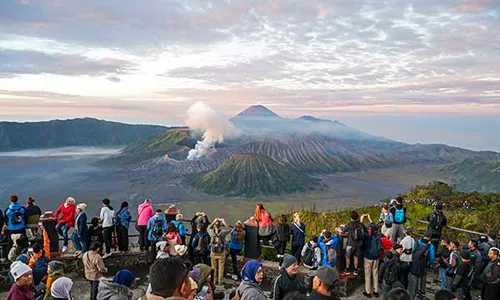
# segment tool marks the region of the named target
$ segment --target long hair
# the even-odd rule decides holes
[[[242,243],[244,241],[245,235],[244,229],[243,227],[243,223],[242,223],[239,221],[238,221],[235,226],[236,234],[236,239],[238,243]]]
[[[254,216],[257,222],[258,220],[258,222],[262,221],[263,210],[264,212],[265,210],[264,206],[260,203],[256,205],[255,213]]]

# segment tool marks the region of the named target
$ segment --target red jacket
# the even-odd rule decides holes
[[[76,206],[74,205],[70,205],[66,207],[65,207],[64,203],[62,204],[61,204],[57,210],[56,210],[54,215],[57,220],[58,217],[60,213],[62,217],[58,220],[58,224],[62,224],[60,223],[66,224],[70,227],[74,227],[75,220]]]
[[[387,238],[388,237],[382,236],[381,238],[382,252],[379,258],[381,259],[385,258],[385,252],[392,249],[393,245],[392,241]]]

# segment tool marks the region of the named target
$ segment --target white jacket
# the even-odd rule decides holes
[[[402,247],[403,245],[403,250],[407,249],[411,249],[412,250],[412,254],[406,254],[403,252],[400,257],[401,261],[404,262],[412,262],[412,256],[415,249],[415,240],[410,236],[406,236],[401,242]]]
[[[108,227],[112,227],[113,225],[114,211],[112,210],[108,207],[102,207],[100,214],[100,219],[102,222],[102,227],[104,228]]]

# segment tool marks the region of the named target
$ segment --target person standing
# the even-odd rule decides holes
[[[147,251],[149,247],[149,243],[147,226],[150,218],[154,216],[155,213],[152,206],[150,199],[146,199],[143,203],[138,206],[137,229],[139,233],[139,245],[141,251]]]
[[[427,261],[424,267],[421,278],[419,288],[419,294],[423,297],[425,297],[426,292],[427,272],[427,267],[433,264],[435,259],[435,249],[431,239],[432,235],[430,231],[427,231],[424,235],[422,239],[420,240],[418,245],[421,247],[425,247],[430,241],[431,245],[428,248],[426,256],[427,257]]]
[[[450,253],[449,258],[445,263],[447,267],[447,273],[446,271],[447,281],[447,289],[448,291],[452,291],[453,286],[457,268],[459,264],[461,258],[460,257],[459,249],[460,245],[457,241],[452,241],[450,244]]]
[[[83,254],[82,259],[85,271],[85,275],[86,279],[90,281],[91,291],[91,300],[97,300],[99,281],[103,276],[103,274],[107,273],[107,269],[104,263],[103,259],[100,254],[100,247],[101,245],[97,242],[93,242],[90,244],[89,251]]]
[[[263,205],[259,203],[256,206],[254,217],[257,222],[258,222],[259,230],[259,236],[262,243],[266,245],[270,244],[270,240],[274,231],[273,219],[272,218],[270,213],[265,209]]]
[[[323,230],[321,234],[318,238],[318,244],[321,251],[321,265],[327,265],[333,267],[337,266],[337,256],[338,258],[337,248],[339,244],[339,240],[337,236],[328,231]]]
[[[301,221],[299,213],[295,213],[293,216],[294,220],[291,226],[292,236],[292,253],[296,258],[299,264],[301,263],[301,253],[303,248],[306,243],[305,242],[305,234],[306,228],[305,224]]]
[[[470,254],[470,258],[473,266],[474,266],[474,276],[473,285],[478,286],[480,283],[480,276],[483,269],[483,258],[479,250],[478,249],[478,244],[477,240],[470,240],[468,244],[468,250]]]
[[[379,257],[382,252],[382,245],[377,225],[371,222],[370,229],[370,233],[364,224],[363,226],[363,239],[365,247],[364,256],[364,264],[365,286],[365,292],[362,294],[370,299],[372,296],[379,297]],[[361,218],[361,224],[363,224],[365,216],[369,218],[370,219],[369,215],[363,215]]]
[[[278,220],[278,224],[276,227],[276,231],[272,238],[274,247],[276,252],[279,263],[280,267],[285,253],[287,243],[290,239],[290,227],[288,223],[287,224],[287,219],[285,215],[281,215]]]
[[[381,233],[385,236],[389,238],[390,238],[391,231],[393,222],[394,222],[394,218],[392,214],[389,209],[389,206],[386,204],[382,204],[381,209],[380,217],[379,218],[379,222],[382,223]]]
[[[441,244],[436,254],[437,259],[438,257],[439,271],[440,287],[443,291],[447,289],[447,275],[446,277],[447,268],[446,261],[450,260],[449,259],[450,251],[450,241],[447,239],[443,238],[440,243]]]
[[[25,219],[26,217],[25,212],[25,208],[18,203],[18,199],[17,195],[12,195],[9,199],[10,203],[9,207],[5,211],[5,223],[7,226],[7,230],[8,242],[9,250],[13,244],[11,237],[12,234],[19,234],[26,235],[26,230],[25,225],[26,227]]]
[[[15,282],[12,286],[7,297],[7,300],[35,300],[32,290],[33,282],[32,270],[29,266],[19,261],[11,263],[10,269],[10,273]]]
[[[56,224],[56,229],[59,235],[63,236],[63,245],[62,252],[66,252],[68,244],[68,233],[69,229],[73,227],[75,222],[76,207],[75,206],[75,199],[71,197],[68,197],[65,202],[66,203],[61,204],[55,212],[54,216],[57,220],[60,214],[62,216],[58,221],[57,226]]]
[[[379,274],[379,278],[380,286],[384,300],[387,300],[389,291],[391,290],[394,283],[400,279],[400,262],[397,254],[390,251],[386,251],[384,260],[381,266]]]
[[[443,212],[443,202],[438,201],[435,206],[435,210],[427,217],[428,223],[429,221],[428,228],[429,232],[430,230],[431,236],[431,240],[436,250],[441,239],[442,233],[443,228],[447,226],[447,219]]]
[[[215,269],[214,276],[214,282],[219,284],[223,284],[224,275],[224,271],[225,261],[227,253],[227,249],[226,244],[227,244],[226,237],[230,232],[230,229],[225,222],[225,220],[220,218],[215,218],[213,222],[209,225],[208,230],[210,236],[211,244],[211,266]]]
[[[402,262],[401,268],[401,272],[402,282],[405,287],[408,287],[408,280],[410,269],[411,264],[413,260],[413,255],[417,247],[417,243],[413,237],[411,236],[412,232],[411,228],[407,228],[403,231],[405,236],[400,244],[402,247],[403,251],[400,258]]]
[[[244,225],[241,221],[237,221],[235,225],[230,234],[231,238],[230,243],[230,254],[232,262],[233,272],[233,279],[238,280],[240,276],[237,266],[237,257],[241,252],[244,246],[245,238],[245,234]]]
[[[30,197],[27,198],[25,212],[26,210],[26,226],[29,228],[37,229],[39,220],[42,213],[40,208],[35,204],[35,199],[30,196]]]
[[[120,209],[116,215],[116,227],[118,243],[118,249],[123,253],[128,251],[129,242],[129,238],[128,234],[129,226],[131,219],[131,214],[129,210],[129,205],[126,201],[121,203]]]
[[[424,246],[419,245],[417,249],[413,255],[413,261],[411,265],[409,277],[408,292],[411,300],[417,299],[417,296],[420,292],[419,286],[421,286],[421,282],[424,275],[426,265],[428,260],[427,256],[428,250],[431,245],[430,241]],[[423,300],[424,296],[420,295]]]
[[[148,235],[148,239],[151,246],[151,256],[150,261],[153,262],[155,261],[157,253],[157,248],[156,243],[160,241],[165,233],[167,228],[167,224],[164,213],[161,209],[158,209],[153,217],[150,218],[147,224]]]
[[[471,257],[470,253],[466,250],[461,250],[460,254],[462,262],[458,265],[456,275],[453,286],[453,290],[457,290],[457,298],[461,300],[472,300],[471,293],[471,288],[474,277],[474,267],[470,259]]]
[[[353,274],[358,277],[359,273],[359,259],[362,255],[363,237],[363,226],[360,221],[359,215],[357,211],[353,210],[350,214],[351,221],[346,224],[343,231],[347,234],[347,245],[345,253],[345,259],[346,263],[345,270],[342,275],[350,275],[350,268],[351,258],[353,258],[354,263],[354,267]]]
[[[113,223],[114,216],[114,212],[113,208],[110,204],[110,200],[106,198],[102,200],[102,206],[100,214],[100,221],[102,222],[103,232],[103,238],[105,246],[105,252],[106,252],[102,258],[105,259],[111,256],[111,250],[112,242],[114,227],[114,221]]]
[[[76,250],[75,254],[78,255],[87,251],[88,230],[87,223],[87,216],[85,211],[87,206],[84,202],[77,205],[76,212],[77,214],[75,222],[75,230],[72,236],[72,241]]]
[[[500,249],[496,247],[491,247],[488,254],[490,261],[486,267],[482,275],[483,283],[482,300],[493,300],[498,299],[498,295],[500,294]]]
[[[396,199],[395,207],[394,205],[390,210],[390,211],[394,218],[394,220],[391,231],[390,238],[393,243],[398,243],[400,238],[401,240],[404,236],[404,225],[407,220],[407,215],[406,208],[403,204],[403,199],[400,195]]]
[[[99,218],[95,217],[91,218],[91,223],[88,227],[88,238],[87,243],[88,247],[92,242],[97,242],[101,245],[103,245],[103,238],[102,227],[99,223]],[[102,248],[101,251],[102,253]]]

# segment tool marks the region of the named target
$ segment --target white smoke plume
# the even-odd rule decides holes
[[[200,100],[191,106],[187,111],[187,118],[185,121],[187,126],[192,130],[203,132],[202,140],[198,141],[194,149],[190,149],[187,160],[193,160],[198,159],[206,155],[209,150],[214,147],[216,143],[224,142],[224,138],[235,134],[235,129],[226,117],[220,114]]]

